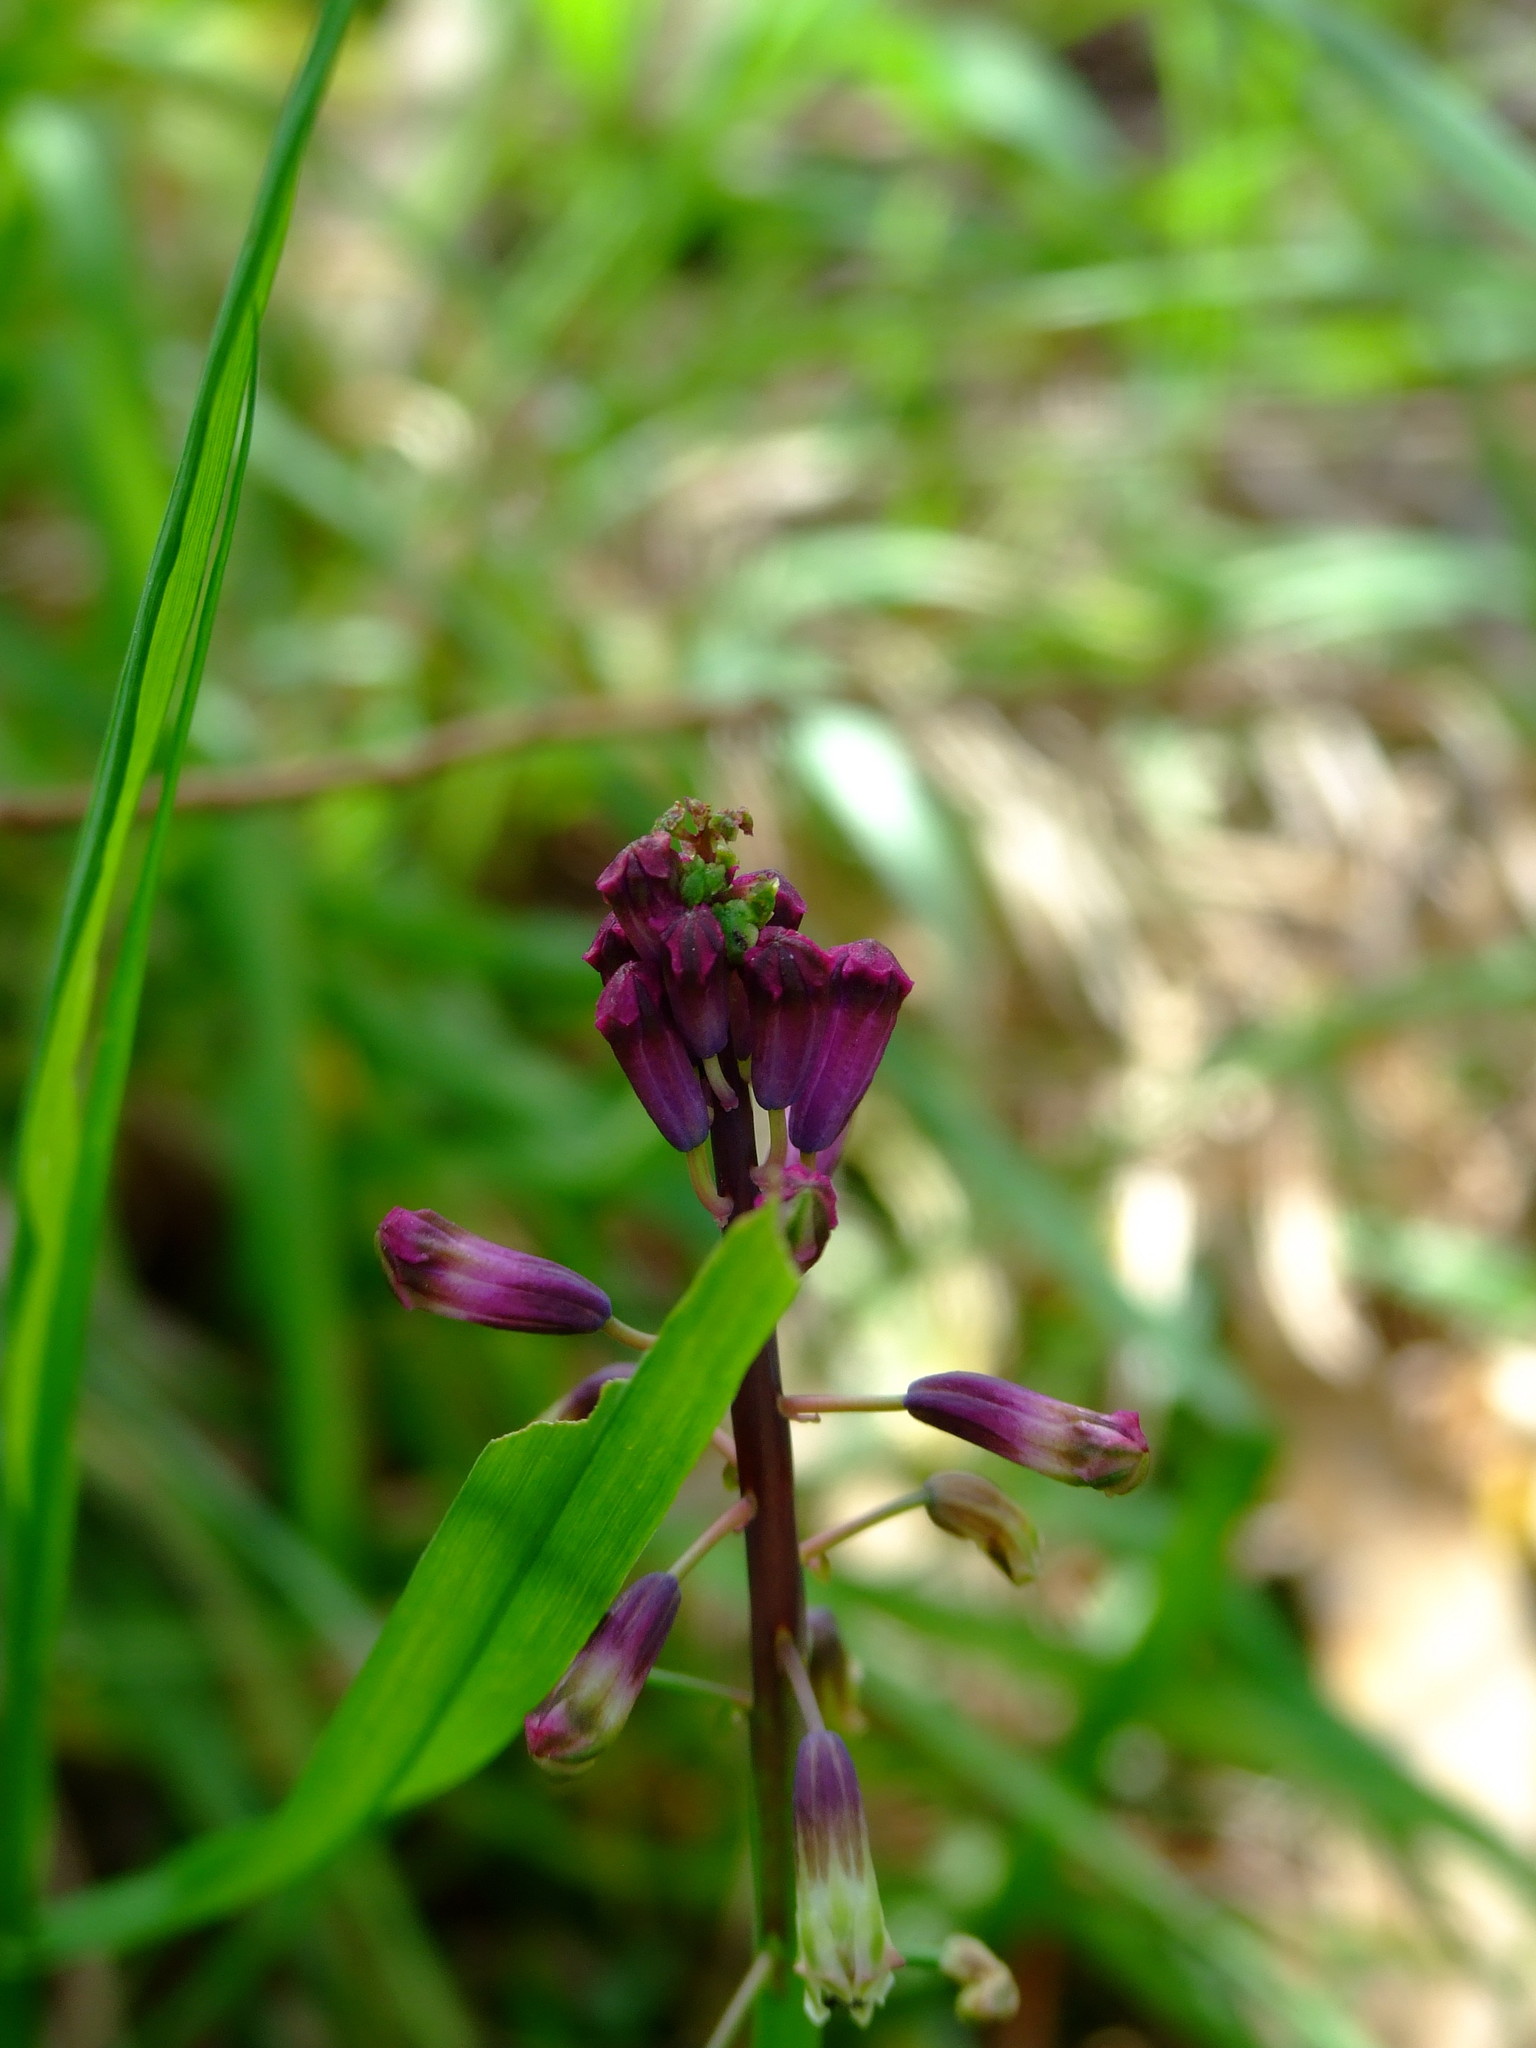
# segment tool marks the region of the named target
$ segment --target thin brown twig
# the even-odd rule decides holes
[[[757,698],[734,704],[710,704],[674,697],[633,703],[580,699],[478,713],[448,721],[389,753],[349,750],[249,768],[194,768],[182,773],[176,797],[177,811],[220,811],[298,802],[350,787],[408,787],[459,765],[551,742],[619,738],[725,728],[759,722],[783,710],[777,700]],[[0,830],[39,831],[70,825],[84,817],[91,797],[89,783],[0,792]],[[152,815],[160,799],[160,778],[152,778],[141,797],[139,815]]]

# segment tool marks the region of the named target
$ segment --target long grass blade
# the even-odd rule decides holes
[[[0,1727],[0,1931],[18,1935],[32,1922],[46,1816],[45,1680],[67,1572],[75,1489],[73,1425],[91,1276],[145,967],[155,886],[234,525],[250,437],[258,327],[281,251],[303,154],[353,3],[328,0],[279,124],[251,222],[220,312],[116,693],[90,807],[76,854],[20,1132],[16,1175],[17,1231],[9,1284],[3,1413],[6,1688]],[[157,757],[165,779],[161,804],[140,864],[117,957],[106,966],[111,915],[127,866],[138,799]],[[8,2038],[20,2039],[29,2021],[18,2007]]]

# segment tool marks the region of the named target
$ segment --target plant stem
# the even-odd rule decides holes
[[[927,1489],[921,1487],[809,1536],[801,1545],[801,1556],[804,1564],[810,1568],[833,1546],[884,1521],[927,1503],[929,1496]]]
[[[745,1493],[741,1498],[706,1528],[675,1562],[671,1568],[672,1576],[681,1580],[715,1544],[734,1531],[744,1527],[755,1513],[755,1501]]]
[[[729,2048],[759,1992],[767,1981],[773,1969],[773,1956],[765,1950],[756,1957],[746,1973],[704,2048]]]
[[[740,1491],[755,1497],[758,1510],[744,1532],[749,1584],[753,1702],[749,1722],[760,1945],[772,1955],[775,1988],[784,1990],[792,1939],[794,1894],[791,1786],[795,1738],[793,1710],[777,1644],[783,1634],[798,1646],[804,1637],[804,1598],[795,1515],[793,1463],[788,1422],[779,1410],[780,1384],[777,1340],[771,1337],[747,1373],[731,1409]],[[716,1109],[712,1134],[716,1185],[737,1215],[751,1209],[758,1193],[750,1177],[757,1160],[750,1101],[728,1054],[723,1056],[724,1077],[739,1098],[736,1110]]]
[[[905,1395],[848,1396],[832,1394],[781,1396],[778,1404],[781,1414],[794,1420],[817,1419],[822,1413],[863,1412],[899,1412],[905,1408]]]

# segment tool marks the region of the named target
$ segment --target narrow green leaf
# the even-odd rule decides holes
[[[201,1838],[148,1871],[67,1897],[47,1910],[40,1944],[7,1957],[12,1966],[94,1950],[126,1948],[217,1917],[296,1881],[325,1861],[386,1807],[430,1795],[474,1771],[508,1741],[596,1625],[704,1447],[745,1370],[794,1296],[796,1280],[768,1213],[736,1224],[697,1276],[628,1387],[609,1389],[591,1420],[578,1424],[535,1423],[486,1447],[415,1570],[363,1670],[328,1723],[287,1801],[264,1821]]]
[[[278,127],[248,232],[222,305],[117,689],[89,811],[77,850],[21,1126],[16,1173],[17,1229],[9,1282],[4,1407],[4,1520],[0,1535],[6,1590],[6,1692],[0,1730],[0,1932],[22,1936],[32,1922],[46,1806],[44,1701],[48,1661],[67,1572],[75,1487],[72,1436],[85,1318],[111,1154],[142,987],[153,898],[180,766],[229,548],[249,443],[258,326],[281,250],[302,157],[353,2],[328,0]],[[164,797],[139,870],[122,943],[103,988],[108,929],[127,862],[139,797],[158,756],[165,778]]]
[[[1527,237],[1536,238],[1536,162],[1518,137],[1464,85],[1423,58],[1412,46],[1350,6],[1325,0],[1228,0],[1248,12],[1299,35],[1333,61],[1443,175],[1500,220]]]

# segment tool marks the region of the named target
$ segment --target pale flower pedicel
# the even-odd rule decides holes
[[[890,1397],[782,1396],[773,1338],[750,1369],[716,1442],[741,1495],[665,1572],[648,1571],[623,1590],[525,1727],[529,1752],[542,1769],[561,1777],[589,1768],[620,1734],[670,1634],[688,1571],[713,1545],[747,1526],[750,1655],[754,1682],[748,1722],[758,1886],[756,1954],[712,2041],[729,2040],[761,1997],[789,1997],[791,1956],[809,2016],[822,2025],[836,2006],[866,2027],[903,1963],[887,1936],[855,1765],[842,1736],[824,1726],[823,1708],[849,1733],[863,1732],[853,1665],[829,1609],[804,1609],[801,1556],[825,1573],[830,1548],[892,1514],[921,1506],[941,1529],[979,1546],[1014,1585],[1033,1576],[1037,1540],[1025,1514],[986,1477],[939,1472],[893,1502],[799,1541],[788,1418],[855,1408],[905,1408],[915,1419],[1058,1481],[1120,1493],[1145,1476],[1149,1453],[1135,1414],[1090,1412],[1006,1381],[965,1373],[935,1374]],[[791,1259],[804,1272],[821,1256],[839,1220],[833,1178],[853,1114],[873,1081],[912,983],[891,952],[874,939],[824,949],[802,931],[806,902],[777,870],[740,871],[730,849],[750,818],[684,799],[611,860],[596,884],[607,910],[584,957],[602,982],[594,1022],[665,1142],[685,1154],[695,1193],[722,1226],[755,1206],[775,1209]],[[604,1290],[569,1268],[475,1235],[429,1210],[391,1210],[377,1236],[389,1281],[404,1306],[509,1331],[610,1336],[643,1351],[655,1340],[617,1320]],[[1019,1996],[1005,1965],[973,1937],[957,1933],[928,1958],[959,1983],[958,2014],[979,2024],[1009,2016]],[[533,1426],[599,1427],[644,1361],[591,1368]],[[754,1111],[767,1117],[768,1148],[760,1157]]]

